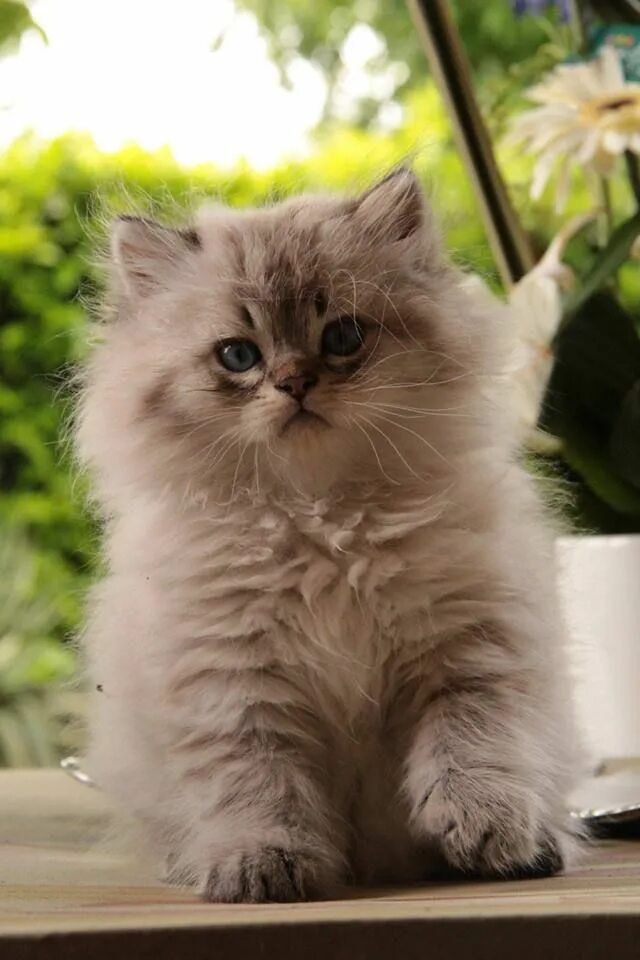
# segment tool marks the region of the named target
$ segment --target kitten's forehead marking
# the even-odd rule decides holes
[[[292,298],[275,301],[271,307],[274,341],[278,343],[284,343],[297,349],[304,349],[308,344],[309,311],[305,308],[308,302],[291,297]]]
[[[319,266],[317,228],[296,228],[291,216],[284,222],[266,225],[260,224],[243,246],[241,236],[236,237],[237,264],[241,274],[239,296],[249,304],[254,303],[256,312],[260,311],[269,321],[273,340],[299,350],[308,349],[310,325],[316,317],[327,310],[327,297]]]

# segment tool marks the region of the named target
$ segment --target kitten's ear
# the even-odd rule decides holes
[[[382,242],[402,241],[421,234],[427,218],[427,211],[423,192],[420,184],[414,172],[404,166],[396,169],[362,195],[356,202],[355,216],[367,227],[369,232]]]
[[[200,248],[201,241],[197,231],[190,229],[172,229],[147,219],[129,216],[121,216],[113,223],[111,235],[111,255],[125,289],[133,297],[141,298],[149,295],[163,286],[171,269],[180,263],[192,251]]]

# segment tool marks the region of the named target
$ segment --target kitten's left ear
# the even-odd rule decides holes
[[[356,202],[355,216],[375,238],[382,242],[391,242],[407,240],[415,235],[421,234],[427,218],[426,204],[421,186],[414,172],[404,166],[394,170],[386,177],[363,194]]]
[[[121,216],[113,224],[111,236],[111,248],[112,258],[126,291],[130,296],[142,298],[162,288],[173,268],[181,263],[190,252],[200,248],[201,241],[197,231],[190,229],[173,229],[144,218],[129,216]]]

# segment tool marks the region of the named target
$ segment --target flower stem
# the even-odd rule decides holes
[[[599,176],[597,180],[600,197],[600,204],[602,209],[602,213],[598,220],[598,247],[605,248],[614,228],[613,214],[609,181],[603,176]]]
[[[629,180],[638,208],[640,209],[640,164],[637,155],[629,151],[625,151],[625,158]]]
[[[628,257],[631,246],[640,232],[640,209],[635,214],[616,228],[609,241],[606,248],[600,251],[590,269],[566,300],[563,317],[556,333],[555,340],[571,322],[573,318],[589,298],[608,283]]]

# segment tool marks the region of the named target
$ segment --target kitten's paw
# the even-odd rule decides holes
[[[504,784],[448,770],[426,793],[415,815],[415,827],[437,844],[448,865],[454,872],[484,878],[522,879],[554,875],[564,870],[564,863],[560,839],[536,817],[533,806],[524,791],[509,791]]]
[[[276,847],[266,846],[254,852],[246,852],[229,856],[211,869],[206,879],[202,894],[205,900],[212,902],[238,903],[293,902],[304,901],[317,894],[317,866],[307,854]]]

